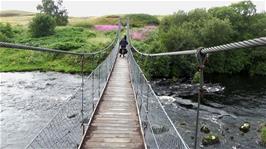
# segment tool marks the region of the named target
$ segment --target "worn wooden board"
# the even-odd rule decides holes
[[[83,149],[114,148],[140,149],[144,148],[144,144],[142,139],[135,101],[132,87],[130,83],[128,64],[126,58],[118,58],[105,91],[102,98],[91,124],[87,132],[81,147]]]

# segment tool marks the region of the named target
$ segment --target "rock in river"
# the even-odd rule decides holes
[[[210,131],[209,128],[205,125],[203,125],[200,130],[202,132],[207,134],[211,132]]]
[[[170,131],[168,130],[170,129],[165,126],[152,126],[152,129],[155,134],[161,134],[165,132]]]
[[[244,133],[247,133],[249,131],[250,127],[250,123],[246,122],[240,126],[239,129],[241,131]]]
[[[211,145],[219,143],[220,141],[218,136],[213,134],[209,134],[205,136],[204,136],[202,140],[202,144],[205,145]]]

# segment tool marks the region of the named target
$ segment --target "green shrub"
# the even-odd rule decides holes
[[[60,37],[70,37],[71,39],[75,37],[80,37],[84,36],[84,39],[86,35],[86,38],[94,37],[97,35],[94,32],[87,30],[81,27],[59,27],[61,28],[56,28],[56,32],[55,36]],[[84,42],[83,40],[82,42]]]
[[[12,29],[10,24],[8,23],[0,23],[0,41],[6,41],[4,42],[9,41],[10,41],[10,37],[11,39],[14,35],[14,33]]]
[[[200,72],[198,71],[194,74],[192,82],[195,83],[199,83],[200,81]]]
[[[0,41],[2,42],[6,42],[10,40],[8,39],[7,36],[0,32]]]
[[[32,36],[35,37],[40,37],[54,34],[55,29],[56,25],[55,19],[52,17],[46,14],[37,14],[32,20],[30,23],[29,28]]]
[[[83,44],[74,42],[58,42],[50,46],[53,47],[51,48],[62,50],[68,51],[69,50],[77,49],[83,46]]]
[[[145,14],[128,14],[130,15],[125,15],[124,18],[125,18],[129,17],[130,21],[130,25],[133,27],[142,27],[146,25],[159,25],[159,21],[157,17],[151,15]]]
[[[48,36],[35,38],[30,36],[26,31],[22,29],[22,31],[16,38],[15,42],[28,45],[35,46],[43,47],[52,48],[63,50],[68,50],[85,49],[89,49],[85,47],[87,47],[87,43],[89,43],[90,39],[96,37],[96,34],[102,34],[104,33],[99,33],[79,27],[72,27],[69,26],[65,27],[56,27],[54,35],[53,35]],[[98,41],[97,43],[94,44],[98,44]],[[104,44],[103,47],[105,46]]]

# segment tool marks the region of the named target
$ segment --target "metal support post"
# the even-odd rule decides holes
[[[198,48],[196,54],[196,56],[198,64],[198,69],[200,73],[200,84],[198,94],[198,99],[197,103],[198,101],[197,110],[196,122],[195,137],[195,141],[194,148],[197,149],[198,145],[198,133],[199,121],[199,117],[200,111],[199,113],[201,100],[203,96],[203,93],[204,89],[203,91],[204,79],[204,72],[205,64],[207,60],[208,55],[206,54],[204,54],[200,51],[204,48]]]

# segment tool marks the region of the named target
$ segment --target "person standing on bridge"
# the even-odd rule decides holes
[[[120,51],[119,49],[120,56],[119,57],[123,56],[124,57],[127,52],[126,46],[128,45],[127,38],[126,34],[122,40],[121,40],[119,44],[120,46]]]

